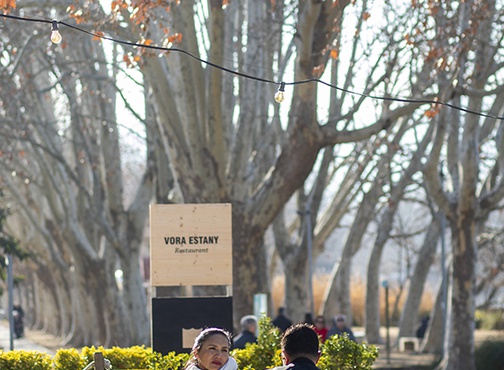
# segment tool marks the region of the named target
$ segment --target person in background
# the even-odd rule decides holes
[[[352,331],[349,327],[346,326],[346,316],[341,314],[339,315],[334,316],[333,321],[333,325],[329,330],[327,334],[327,338],[328,338],[334,335],[340,335],[340,337],[343,333],[347,333],[350,340],[356,342],[356,339]]]
[[[244,349],[247,343],[256,343],[257,339],[256,334],[258,322],[256,317],[253,315],[246,315],[241,318],[240,322],[241,330],[242,330],[240,334],[234,338],[233,343],[233,349]]]
[[[237,370],[238,367],[236,361],[229,354],[231,346],[231,334],[223,329],[217,328],[206,328],[196,337],[193,346],[189,359],[184,369],[187,370]]]
[[[416,332],[416,337],[420,339],[424,338],[425,334],[427,330],[430,318],[429,315],[425,315],[427,316],[422,317],[420,324]]]
[[[24,335],[24,311],[19,303],[14,303],[13,308],[14,331],[14,333],[16,338],[22,338]]]
[[[273,325],[277,327],[284,333],[286,329],[292,325],[292,321],[285,315],[285,308],[283,307],[279,307],[277,316],[272,322]]]
[[[317,333],[313,329],[313,327],[305,323],[300,323],[289,327],[285,332],[281,340],[282,360],[284,366],[274,368],[273,370],[320,370],[316,365],[320,357],[321,353],[319,349],[319,341]]]
[[[305,316],[304,323],[311,325],[315,325],[314,324],[313,318],[311,313],[306,313]]]
[[[328,328],[327,328],[325,323],[325,319],[323,315],[318,315],[315,319],[315,325],[314,329],[317,334],[319,337],[322,343],[326,340],[328,332]]]

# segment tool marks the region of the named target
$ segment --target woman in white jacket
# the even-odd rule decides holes
[[[237,363],[229,354],[231,347],[231,336],[229,332],[219,328],[206,328],[196,338],[191,352],[191,356],[186,365],[184,370],[237,370]]]

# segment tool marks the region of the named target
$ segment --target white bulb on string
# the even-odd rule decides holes
[[[282,81],[277,91],[274,96],[274,98],[277,103],[281,103],[284,99],[285,83],[283,82]]]
[[[52,22],[52,30],[50,39],[54,44],[58,44],[62,41],[62,37],[59,31],[58,22],[54,20]]]

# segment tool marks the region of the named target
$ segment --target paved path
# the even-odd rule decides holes
[[[404,370],[408,369],[429,368],[436,360],[436,356],[431,354],[425,354],[411,351],[399,352],[396,347],[391,350],[390,357],[387,356],[385,345],[378,345],[380,354],[377,360],[373,365],[373,369],[381,369],[385,370],[398,369]]]
[[[57,353],[53,350],[45,347],[30,340],[25,337],[17,339],[13,339],[13,350],[21,350],[34,351],[45,352],[53,356]],[[10,336],[8,322],[0,319],[0,348],[3,348],[4,351],[10,351]]]

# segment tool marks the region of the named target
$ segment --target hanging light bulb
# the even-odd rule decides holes
[[[283,82],[282,81],[277,91],[274,96],[274,98],[277,103],[281,103],[284,99],[285,83]]]
[[[50,39],[54,44],[58,44],[62,41],[62,37],[59,31],[58,22],[55,20],[53,20],[52,23],[52,30]]]

